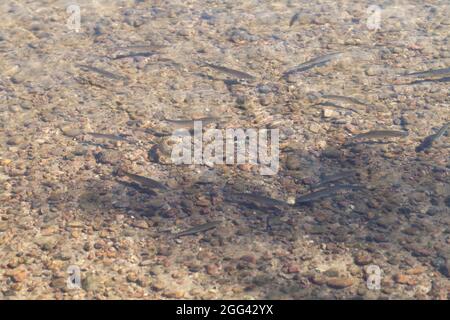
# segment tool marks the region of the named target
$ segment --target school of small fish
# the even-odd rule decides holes
[[[227,202],[279,212],[283,210],[304,205],[346,192],[357,191],[368,191],[369,189],[361,185],[355,184],[336,184],[340,181],[354,178],[358,172],[351,170],[347,170],[326,176],[322,176],[317,184],[313,185],[310,193],[298,195],[295,200],[295,204],[291,204],[283,200],[278,200],[262,194],[254,193],[234,193],[224,192],[224,197]],[[340,110],[345,110],[360,114],[363,110],[369,112],[372,105],[356,97],[327,94],[320,94],[319,101],[311,106],[318,107],[330,107]],[[222,65],[206,62],[198,62],[200,69],[208,69],[214,73],[223,74],[228,78],[222,79],[225,83],[236,83],[245,84],[245,81],[253,82],[261,77]],[[287,80],[289,76],[296,75],[315,68],[321,67],[342,57],[346,52],[331,52],[320,56],[314,57],[282,73],[282,78]],[[115,47],[111,59],[116,60],[133,57],[148,57],[158,54],[160,50],[167,47],[149,44],[139,45],[140,44],[123,47]],[[445,68],[414,72],[405,74],[400,77],[417,79],[403,85],[412,85],[424,82],[447,82],[450,78],[450,67]],[[364,141],[376,139],[386,142],[393,138],[400,138],[409,136],[408,131],[403,131],[379,128],[365,132],[358,133],[350,137],[350,141]],[[172,119],[162,118],[161,121],[167,124],[172,131],[181,129],[192,130],[196,121],[201,122],[203,126],[225,122],[226,116],[220,117],[207,116],[202,118],[190,119]],[[126,177],[141,188],[166,192],[170,190],[165,184],[147,177],[121,170],[121,175]],[[92,72],[110,80],[127,82],[129,77],[91,65],[78,64],[75,66],[84,72]],[[436,133],[426,137],[416,148],[416,152],[423,152],[433,146],[446,132],[450,125],[450,121],[441,127]],[[175,234],[174,238],[191,235],[210,230],[218,226],[221,222],[213,221],[196,226]],[[85,133],[92,138],[116,141],[133,142],[129,137],[119,134],[92,132]],[[171,132],[160,132],[148,127],[146,132],[158,136],[168,136]],[[289,21],[289,27],[292,27],[298,20],[301,14],[295,13]]]

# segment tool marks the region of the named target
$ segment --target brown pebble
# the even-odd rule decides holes
[[[238,167],[238,168],[243,171],[250,172],[253,166],[253,164],[247,163],[243,164],[239,164]]]
[[[0,161],[0,165],[5,166],[9,165],[12,161],[11,159],[1,159]]]
[[[406,271],[405,273],[408,275],[419,275],[425,272],[426,270],[426,268],[422,266],[418,266],[411,268]]]
[[[144,229],[148,229],[148,227],[149,227],[147,222],[143,220],[138,220],[140,221],[135,221],[133,224],[133,226],[139,228]]]
[[[256,263],[256,257],[253,255],[245,255],[240,258],[243,261],[254,264]]]
[[[165,292],[162,294],[166,297],[170,299],[181,299],[185,296],[185,292],[181,290],[170,290],[172,291]]]
[[[342,277],[336,277],[332,278],[328,278],[326,282],[329,287],[337,289],[341,289],[349,287],[353,285],[354,284],[354,280],[352,278]]]
[[[21,268],[17,268],[6,273],[11,277],[11,279],[15,282],[22,282],[27,278],[27,274],[26,270]]]
[[[394,281],[399,284],[403,284],[410,285],[412,286],[417,284],[417,280],[415,280],[412,276],[408,275],[400,274],[396,274],[394,277]]]
[[[211,252],[204,250],[200,251],[197,255],[197,259],[201,261],[210,261],[211,257],[212,259],[213,254]]]
[[[23,138],[19,137],[14,137],[12,138],[11,138],[7,140],[7,144],[12,146],[21,144],[24,141]]]
[[[220,274],[218,266],[215,264],[210,264],[206,266],[206,270],[207,274],[212,276],[216,276]]]
[[[224,267],[224,271],[228,273],[230,273],[234,271],[235,269],[232,265],[228,265]]]
[[[94,248],[98,250],[103,248],[103,244],[99,242],[97,242],[94,244]]]
[[[141,261],[139,265],[140,266],[147,266],[152,264],[153,262],[153,260],[149,259],[147,260]]]
[[[63,289],[67,286],[67,279],[62,277],[60,277],[53,279],[50,283],[50,285],[52,288]]]
[[[362,266],[363,265],[367,265],[371,263],[372,261],[372,257],[368,254],[364,252],[359,252],[361,253],[357,253],[354,258],[355,264]]]
[[[68,227],[75,228],[83,228],[85,224],[81,221],[70,221],[67,225]]]
[[[300,272],[300,268],[296,265],[293,264],[289,265],[287,267],[287,273],[298,273]]]
[[[13,269],[19,266],[19,262],[17,258],[15,258],[7,264],[7,267],[11,269]]]
[[[160,247],[157,252],[158,255],[165,256],[169,256],[171,253],[169,247]]]
[[[159,280],[157,280],[152,283],[152,289],[156,291],[159,291],[165,288],[165,284],[161,281]]]
[[[132,272],[128,273],[128,274],[126,278],[128,282],[130,282],[135,283],[138,279],[137,275],[135,274],[137,273]]]
[[[51,235],[57,233],[59,229],[58,226],[54,225],[47,227],[41,230],[41,235],[46,236]]]
[[[200,197],[196,200],[195,204],[198,206],[203,207],[207,207],[211,205],[210,201],[206,198],[204,197]]]
[[[294,155],[288,155],[286,159],[286,167],[290,170],[299,170],[301,167],[301,162],[298,156]]]

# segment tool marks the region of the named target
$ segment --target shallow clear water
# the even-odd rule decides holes
[[[157,299],[347,299],[359,297],[367,299],[447,299],[449,287],[450,237],[449,133],[445,126],[449,121],[450,7],[447,1],[243,1],[76,1],[9,1],[0,5],[0,298],[101,299],[124,298]],[[239,145],[247,140],[249,157],[238,163]],[[79,278],[71,288],[65,281],[75,270]],[[269,130],[271,139],[256,140]],[[187,157],[178,163],[175,150]],[[226,139],[228,131],[237,141]],[[194,120],[203,122],[199,130]]]

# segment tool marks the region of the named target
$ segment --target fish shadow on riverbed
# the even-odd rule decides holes
[[[144,188],[138,184],[133,182],[129,182],[121,180],[116,180],[117,182],[118,183],[129,189],[133,189],[142,194],[147,194],[151,196],[155,196],[159,194],[153,190],[148,188]]]
[[[264,189],[247,177],[235,182],[242,194],[255,193],[264,197],[263,201],[269,201],[269,205],[265,206],[251,201],[223,201],[216,206],[210,205],[206,207],[197,205],[194,195],[224,196],[224,187],[211,191],[215,185],[227,185],[229,178],[217,176],[213,183],[197,184],[190,194],[181,189],[168,192],[166,197],[122,177],[113,176],[88,181],[78,200],[79,207],[90,217],[92,213],[104,215],[110,212],[119,212],[149,219],[156,215],[162,217],[162,222],[144,231],[146,235],[170,246],[179,246],[185,250],[200,243],[204,247],[217,248],[219,262],[225,262],[220,255],[220,248],[236,246],[236,251],[244,243],[256,243],[270,250],[284,244],[293,250],[309,241],[314,241],[310,255],[346,255],[349,249],[373,248],[380,250],[386,248],[402,252],[401,239],[415,241],[415,235],[399,235],[401,230],[407,227],[414,226],[409,219],[416,219],[415,207],[426,200],[416,199],[411,203],[407,197],[409,190],[404,188],[403,181],[408,181],[412,178],[421,179],[425,182],[427,177],[416,177],[418,164],[401,159],[388,161],[369,148],[356,152],[336,146],[337,152],[326,151],[318,155],[319,168],[307,176],[308,170],[304,171],[292,180],[298,184],[299,195],[311,192],[308,188],[313,182],[304,182],[310,178],[319,177],[321,173],[328,175],[348,170],[357,170],[357,174],[344,183],[377,186],[362,190],[345,192],[299,205],[286,205],[285,209],[270,205],[269,193],[263,190],[271,190],[271,179]],[[235,281],[248,287],[249,292],[255,289],[267,299],[274,298],[335,298],[335,292],[325,285],[319,286],[313,285],[310,278],[302,272],[291,274],[283,270],[263,269],[265,262],[258,260],[258,266],[263,271],[252,277],[240,277],[247,269],[252,271],[252,266],[247,263],[239,263]],[[199,215],[205,221],[224,220],[227,227],[189,235],[177,242],[173,237],[173,232],[196,227]],[[286,201],[288,195],[278,190],[273,196],[279,201]],[[308,251],[293,260],[299,265],[308,256]],[[430,218],[435,221],[444,215],[440,211]],[[267,218],[281,218],[270,223],[272,228],[267,228]],[[184,221],[174,230],[174,219]],[[174,209],[168,211],[163,208],[168,203]],[[265,272],[269,280],[261,278]],[[422,180],[414,180],[414,186]],[[290,175],[282,170],[280,174]],[[396,171],[403,174],[395,176]],[[429,261],[423,257],[424,264]],[[386,177],[377,173],[386,173]],[[439,197],[437,202],[444,201]]]
[[[115,212],[125,214],[130,214],[143,217],[155,215],[165,202],[159,198],[159,194],[153,190],[143,187],[136,183],[117,179],[102,180],[89,180],[83,188],[77,188],[76,193],[78,208],[88,215],[100,213],[110,213]]]

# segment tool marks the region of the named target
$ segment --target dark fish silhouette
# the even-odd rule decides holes
[[[106,134],[90,132],[89,132],[85,134],[87,134],[95,138],[106,139],[117,141],[129,141],[128,139],[120,135]]]
[[[113,58],[113,60],[124,59],[124,58],[135,57],[149,57],[156,54],[153,52],[133,52],[131,53],[118,55]]]
[[[450,77],[442,77],[444,78],[429,79],[425,79],[417,80],[404,84],[398,84],[401,85],[410,85],[422,83],[433,82],[450,82]]]
[[[121,172],[129,178],[140,184],[145,187],[152,188],[150,189],[155,189],[168,190],[168,188],[163,184],[162,183],[147,177],[142,176],[126,172],[122,170]]]
[[[320,182],[317,184],[312,186],[312,188],[316,189],[324,186],[333,182],[344,179],[352,177],[356,174],[356,171],[352,170],[348,170],[350,171],[343,171],[332,175],[324,176],[322,177]]]
[[[300,15],[299,13],[295,13],[290,20],[289,25],[289,27],[293,27],[291,26],[298,20]]]
[[[332,60],[342,55],[342,53],[336,52],[317,57],[305,62],[290,70],[286,71],[283,75],[283,77],[286,77],[293,74],[305,71],[312,68],[322,66],[326,64]]]
[[[212,229],[217,227],[222,222],[218,221],[214,221],[195,226],[186,230],[180,232],[174,235],[173,238],[179,238],[179,237],[191,235],[196,234],[200,232],[204,232]]]
[[[338,185],[324,189],[312,192],[308,194],[297,197],[296,200],[295,204],[298,205],[311,202],[317,200],[327,197],[333,196],[337,194],[339,191],[344,190],[361,190],[365,189],[365,187],[357,185]]]
[[[416,152],[421,152],[431,147],[435,141],[436,141],[447,131],[450,126],[450,122],[448,122],[440,128],[440,130],[435,134],[429,136],[424,139],[421,144],[417,147],[416,148]]]
[[[256,79],[256,77],[247,73],[240,71],[221,66],[207,63],[204,64],[204,65],[211,68],[229,75],[234,77],[238,79],[243,79],[252,80]]]
[[[118,75],[114,73],[95,67],[86,65],[79,64],[75,65],[81,69],[94,72],[99,74],[107,78],[113,79],[116,80],[120,80],[124,81],[129,79],[128,78],[124,76]]]
[[[164,45],[158,45],[150,44],[146,45],[144,44],[142,45],[136,45],[124,46],[120,46],[112,48],[112,49],[117,51],[134,50],[152,51],[156,51],[167,47]]]
[[[450,67],[446,68],[438,69],[424,71],[422,72],[416,72],[407,74],[404,76],[412,76],[421,78],[438,77],[450,77]]]
[[[332,102],[320,102],[314,105],[315,106],[327,106],[342,110],[348,110],[356,113],[360,113],[359,111],[353,108],[341,106]]]

